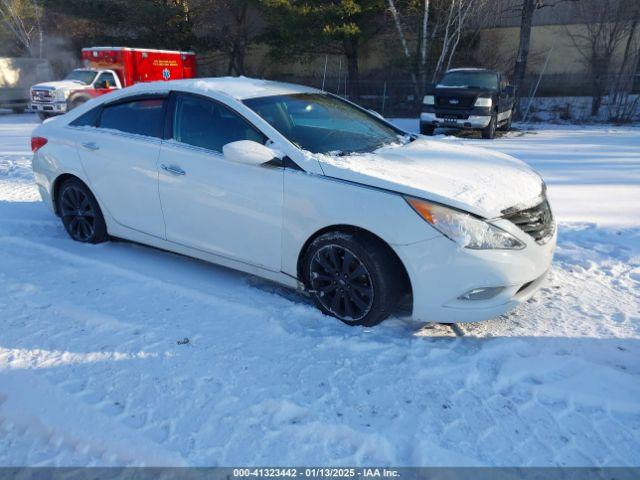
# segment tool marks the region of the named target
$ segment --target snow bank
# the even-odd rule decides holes
[[[464,142],[495,146],[523,159],[543,171],[551,190],[564,189],[582,199],[585,222],[575,222],[562,194],[553,204],[560,219],[557,259],[546,286],[535,297],[507,316],[455,329],[394,318],[373,329],[351,328],[320,314],[304,297],[257,279],[192,259],[122,242],[86,246],[69,240],[59,221],[37,200],[29,167],[29,133],[36,123],[35,116],[0,115],[0,440],[0,466],[33,465],[456,465],[621,466],[640,465],[640,311],[640,219],[637,215],[639,129],[552,130],[510,135],[496,142]],[[583,189],[593,184],[609,190],[611,203],[629,223],[627,227],[600,226],[604,213]],[[630,196],[616,195],[626,185]]]

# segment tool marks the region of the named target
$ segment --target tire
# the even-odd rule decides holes
[[[397,259],[381,241],[370,235],[341,232],[330,232],[320,236],[311,243],[303,259],[303,274],[305,283],[316,305],[323,313],[337,318],[348,325],[375,326],[385,319],[396,309],[403,291],[403,280],[402,271]]]
[[[66,231],[73,240],[85,243],[95,244],[105,242],[108,238],[107,230],[105,221],[97,201],[87,186],[79,180],[74,178],[65,181],[59,189],[56,201],[59,213]]]
[[[37,114],[40,120],[43,121],[49,118],[50,118],[51,115],[48,114],[43,112],[38,112],[38,114]]]
[[[23,107],[15,107],[11,109],[14,114],[23,114],[25,112],[25,108]]]
[[[489,123],[486,127],[481,130],[481,135],[483,139],[494,139],[496,130],[497,116],[495,112],[491,115],[491,119]]]
[[[84,103],[90,99],[88,98],[80,96],[79,97],[75,97],[69,101],[68,102],[67,111],[70,111],[76,108]]]
[[[421,123],[420,126],[420,133],[424,135],[432,136],[434,135],[435,127],[432,125],[428,125]]]

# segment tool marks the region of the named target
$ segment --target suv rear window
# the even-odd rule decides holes
[[[105,106],[102,111],[98,126],[102,128],[115,130],[127,133],[135,134],[144,136],[161,138],[163,129],[163,110],[165,98],[146,98]]]

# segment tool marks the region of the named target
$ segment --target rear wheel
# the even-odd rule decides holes
[[[320,236],[310,245],[304,259],[304,277],[312,297],[319,309],[349,325],[375,326],[388,317],[397,306],[402,293],[403,277],[397,260],[385,245],[374,237],[365,234],[359,235],[343,232],[332,232]]]
[[[491,119],[489,123],[486,127],[481,130],[481,135],[483,139],[494,139],[496,130],[497,118],[495,112],[491,115]]]
[[[432,125],[428,125],[420,123],[420,132],[421,134],[430,136],[434,135],[435,127]]]
[[[88,188],[80,181],[76,179],[69,179],[63,183],[59,191],[57,200],[59,212],[64,226],[67,232],[74,240],[85,243],[101,243],[107,240],[108,236],[105,222],[99,206],[95,198]]]

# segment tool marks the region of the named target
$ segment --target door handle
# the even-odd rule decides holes
[[[85,148],[92,151],[96,151],[100,149],[100,147],[94,142],[88,142],[80,144]]]
[[[171,165],[168,166],[164,164],[161,164],[161,169],[175,175],[185,175],[186,173],[184,170],[177,166]]]

